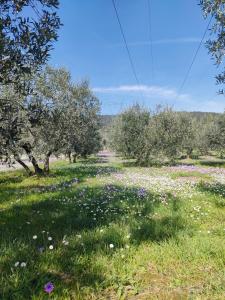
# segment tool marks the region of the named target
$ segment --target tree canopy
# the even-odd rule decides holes
[[[49,52],[52,48],[52,44],[58,37],[57,32],[61,24],[58,16],[56,12],[59,4],[58,0],[2,0],[0,3],[0,84],[14,84],[16,88],[26,94],[30,88],[26,77],[39,70],[41,65],[45,64],[49,56]]]
[[[225,1],[223,0],[201,0],[200,3],[201,6],[205,17],[209,15],[213,16],[215,21],[211,29],[211,39],[208,40],[206,44],[208,49],[212,56],[217,66],[221,65],[223,61],[225,54]],[[222,85],[222,88],[221,93],[224,93],[223,87],[225,83],[225,66],[223,66],[223,69],[221,73],[216,76],[217,83]]]

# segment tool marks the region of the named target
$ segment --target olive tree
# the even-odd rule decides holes
[[[14,84],[17,89],[24,93],[29,93],[30,89],[28,77],[39,70],[41,65],[45,64],[49,56],[49,52],[52,48],[52,44],[58,37],[57,32],[61,24],[56,12],[59,4],[58,0],[2,0],[0,3],[0,84]]]
[[[212,56],[215,61],[216,65],[219,66],[222,62],[224,58],[225,52],[225,4],[224,0],[200,0],[200,4],[202,8],[204,16],[206,17],[210,14],[214,18],[214,22],[211,29],[212,37],[210,40],[208,40],[206,44],[208,49]],[[223,85],[225,84],[225,69],[223,66],[223,71],[219,74],[216,77],[217,83]],[[223,93],[224,92],[222,88],[221,93]]]
[[[114,121],[111,127],[111,147],[125,157],[132,158],[136,158],[138,151],[139,153],[139,148],[142,148],[143,142],[143,135],[145,128],[149,121],[150,113],[145,109],[140,106],[141,105],[136,104],[129,108],[125,111],[120,114]]]
[[[18,97],[18,92],[13,89],[9,91],[5,86],[2,90],[2,94],[5,101],[0,103],[0,154],[5,160],[9,162],[13,159],[17,160],[26,170],[30,175],[31,171],[21,160],[21,155],[26,153],[33,166],[36,174],[49,173],[49,159],[51,155],[63,154],[69,149],[75,153],[87,155],[94,152],[98,149],[100,142],[97,138],[98,136],[98,115],[99,105],[98,101],[91,92],[86,81],[76,85],[71,80],[70,72],[62,68],[56,69],[47,66],[43,73],[38,75],[33,82],[33,96]],[[40,168],[39,163],[40,158],[44,159],[44,168]],[[8,98],[16,101],[7,101]]]
[[[151,162],[159,159],[162,161],[166,158],[172,161],[174,161],[178,154],[182,149],[182,145],[184,137],[184,133],[182,125],[182,119],[179,113],[172,111],[172,109],[167,107],[162,109],[163,108],[159,107],[150,119],[148,126],[145,129],[144,140],[144,144],[141,150],[138,155],[138,161],[143,164],[144,163],[151,163]]]

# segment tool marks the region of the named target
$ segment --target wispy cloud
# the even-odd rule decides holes
[[[198,101],[190,100],[189,102],[185,103],[182,109],[179,110],[195,111],[212,112],[217,112],[221,113],[225,111],[225,104],[222,98],[222,100],[221,100],[218,96],[218,99],[206,100]]]
[[[197,111],[219,112],[223,112],[225,108],[224,98],[217,96],[213,98],[203,97],[197,98],[189,94],[178,94],[176,89],[163,86],[139,85],[120,85],[122,86],[100,87],[94,87],[93,90],[94,92],[100,94],[107,95],[111,98],[103,97],[103,104],[109,106],[109,102],[112,107],[118,106],[118,99],[124,99],[119,102],[120,106],[128,106],[132,103],[132,99],[136,99],[136,96],[140,96],[140,92],[143,97],[142,102],[147,106],[153,106],[159,103],[173,106],[176,110]],[[121,95],[119,97],[115,95]],[[113,97],[114,99],[112,103]]]
[[[123,86],[113,87],[95,87],[94,86],[93,91],[97,93],[107,94],[120,93],[132,94],[143,93],[144,96],[149,97],[153,97],[162,98],[166,100],[169,99],[173,99],[177,98],[182,99],[188,99],[189,96],[186,94],[182,94],[178,95],[177,91],[174,89],[158,86],[138,85],[121,85]]]
[[[170,38],[154,40],[152,42],[153,45],[170,44],[180,44],[195,43],[199,43],[201,40],[201,38],[191,37],[188,37],[184,38]],[[148,41],[138,41],[136,42],[128,42],[128,46],[134,47],[141,46],[146,46],[150,45],[150,42]],[[109,46],[117,47],[124,46],[124,44],[122,43],[116,43]]]

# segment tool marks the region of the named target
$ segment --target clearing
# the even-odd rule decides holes
[[[0,274],[1,272],[0,299],[50,299],[44,290],[44,285],[49,282],[53,282],[54,290],[49,297],[53,299],[137,299],[225,299],[225,278],[224,274],[225,254],[225,169],[222,163],[220,167],[198,164],[156,168],[140,168],[119,159],[105,152],[101,156],[73,164],[63,161],[54,161],[50,177],[26,177],[22,170],[0,173],[0,221],[1,241]]]

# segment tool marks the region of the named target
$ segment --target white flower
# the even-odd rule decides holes
[[[54,248],[53,245],[50,245],[49,248],[51,250]]]
[[[24,262],[23,262],[19,265],[22,267],[26,267],[26,263]]]
[[[109,246],[111,249],[115,247],[113,246],[115,245],[111,244]]]
[[[52,239],[52,237],[48,237],[48,240],[51,241]]]
[[[33,238],[34,240],[37,239],[37,235],[34,235]]]
[[[19,265],[19,261],[18,260],[15,264],[15,268],[16,267]]]

